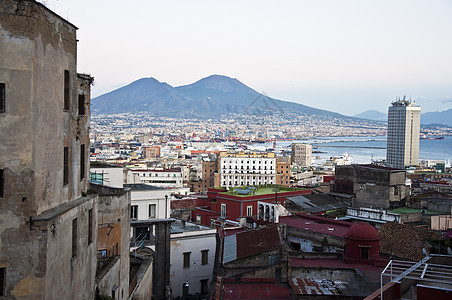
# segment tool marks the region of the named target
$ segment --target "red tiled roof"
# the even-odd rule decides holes
[[[403,224],[385,223],[378,231],[380,238],[380,252],[383,253],[415,261],[421,260],[423,256],[423,249],[424,247],[428,253],[431,246],[429,245],[428,241],[439,239],[438,233],[427,229],[419,228]]]
[[[330,219],[328,218],[311,215],[303,214],[299,214],[297,215],[280,217],[279,222],[287,225],[288,226],[311,231],[324,234],[340,237],[344,237],[347,233],[352,224],[347,222]]]
[[[244,232],[236,234],[237,246],[237,259],[243,258],[249,256],[271,250],[281,246],[279,233],[277,228],[278,227],[274,226],[261,229]]]

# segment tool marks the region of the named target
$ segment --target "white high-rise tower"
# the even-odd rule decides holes
[[[408,166],[417,166],[419,162],[419,146],[420,122],[421,108],[415,104],[413,100],[407,100],[404,95],[403,99],[398,99],[389,107],[388,114],[387,154],[387,166],[395,168],[403,169]]]

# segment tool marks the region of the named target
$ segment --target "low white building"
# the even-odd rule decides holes
[[[165,219],[170,218],[170,203],[174,198],[173,194],[181,194],[185,195],[189,193],[189,188],[165,188],[153,186],[145,184],[125,184],[124,187],[131,189],[131,220]]]
[[[108,167],[106,168],[90,168],[90,182],[117,188],[123,188],[124,177],[123,172],[123,168],[114,167],[110,168]]]
[[[128,184],[135,183],[144,183],[149,184],[154,186],[165,187],[183,187],[183,173],[181,168],[172,168],[168,169],[133,169],[128,171],[127,180],[126,178]]]
[[[191,295],[198,293],[202,296],[208,293],[211,282],[215,259],[216,243],[216,229],[178,220],[171,224],[171,258],[170,281],[173,297],[179,297]]]

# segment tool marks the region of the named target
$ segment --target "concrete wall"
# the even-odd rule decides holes
[[[0,5],[0,82],[6,85],[6,112],[0,114],[0,169],[4,170],[5,192],[0,204],[0,266],[6,268],[5,296],[29,299],[92,299],[96,260],[96,249],[95,242],[88,243],[88,210],[93,209],[93,226],[97,226],[97,206],[95,197],[82,197],[88,188],[89,152],[89,107],[91,76],[77,76],[76,69],[76,27],[61,18],[36,1],[1,0]],[[69,110],[64,110],[64,70],[70,72],[69,89]],[[63,147],[69,148],[68,184],[63,185]],[[72,258],[72,221],[77,218],[77,254]],[[85,144],[85,178],[81,179],[80,149]],[[78,94],[85,95],[85,114],[80,116],[78,109]],[[98,236],[94,231],[93,240]]]
[[[153,273],[153,259],[149,258],[141,264],[141,265],[136,276],[137,280],[137,285],[133,291],[132,300],[144,300],[151,299],[152,295]]]
[[[353,192],[356,196],[353,206],[358,207],[389,208],[393,206],[397,206],[399,202],[403,200],[408,196],[405,182],[406,172],[401,170],[392,170],[384,168],[377,168],[359,165],[349,165],[347,166],[337,166],[335,172],[337,181],[340,182],[353,182]]]
[[[99,280],[96,280],[96,292],[100,295],[104,295],[108,296],[113,297],[113,291],[115,288],[114,296],[116,297],[113,299],[127,299],[127,295],[128,291],[124,291],[125,297],[121,298],[121,290],[117,284],[120,280],[119,276],[121,272],[120,271],[120,262],[121,264],[120,255],[110,259],[109,263],[104,267],[101,273],[96,276]]]
[[[91,185],[92,190],[99,192],[99,214],[98,212],[99,233],[97,249],[104,249],[106,248],[110,250],[109,256],[119,256],[119,275],[111,278],[116,282],[109,281],[109,286],[117,285],[118,289],[116,294],[119,299],[127,299],[129,290],[129,273],[130,259],[129,255],[130,239],[130,208],[131,194],[129,189],[109,188],[96,185]],[[118,253],[114,253],[113,248],[118,242]]]
[[[280,269],[281,278],[277,278],[283,282],[287,282],[287,260],[281,248],[277,248],[266,252],[240,259],[225,264],[224,269],[224,277],[235,277],[239,276],[243,278],[272,278],[276,279],[278,275],[276,275],[278,269]]]

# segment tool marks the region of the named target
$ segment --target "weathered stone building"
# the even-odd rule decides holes
[[[90,88],[93,78],[87,75],[77,74],[77,52],[76,27],[51,11],[41,4],[31,0],[1,0],[0,5],[0,212],[0,298],[13,299],[93,299],[95,295],[95,286],[98,228],[98,194],[89,194],[89,160]],[[120,286],[124,290],[124,297],[128,297],[128,286]]]
[[[404,170],[383,167],[372,165],[347,165],[345,166],[336,166],[335,175],[334,192],[339,193],[354,195],[351,203],[353,207],[388,208],[395,208],[404,205],[407,197],[409,197],[409,190],[406,186],[406,171]]]

